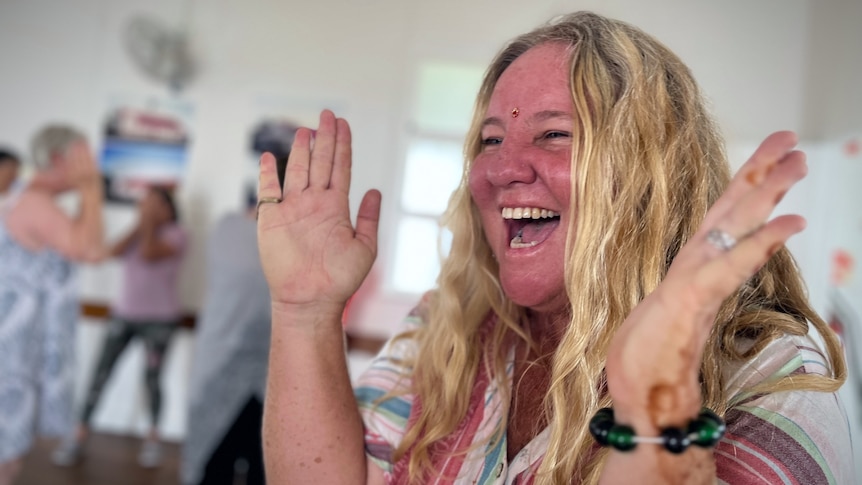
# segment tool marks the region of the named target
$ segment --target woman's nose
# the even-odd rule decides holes
[[[497,159],[490,163],[487,174],[489,182],[497,186],[505,186],[517,183],[530,183],[536,180],[536,173],[530,161],[528,149],[512,144],[507,145],[507,140],[501,144],[497,154]]]

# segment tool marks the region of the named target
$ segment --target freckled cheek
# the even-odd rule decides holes
[[[493,221],[499,220],[492,184],[487,180],[486,173],[479,164],[474,164],[468,176],[468,186],[474,203],[478,207],[482,226],[487,238],[491,240],[495,239],[489,231],[493,232],[495,228]]]
[[[491,186],[487,178],[486,171],[482,169],[482,165],[478,164],[474,164],[468,175],[468,184],[471,195],[474,201],[482,208],[485,202],[492,198],[491,191]]]

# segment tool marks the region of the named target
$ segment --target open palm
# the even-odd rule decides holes
[[[635,416],[649,410],[652,424],[669,425],[672,416],[695,416],[701,406],[698,373],[704,347],[721,303],[754,274],[787,239],[804,228],[805,220],[798,215],[785,215],[767,220],[786,191],[806,175],[807,169],[804,153],[793,150],[797,137],[791,132],[779,132],[768,137],[730,183],[726,190],[709,211],[700,229],[679,252],[663,282],[634,309],[616,334],[610,346],[606,368],[609,388],[615,407]],[[708,241],[710,230],[721,230],[739,242],[723,250]]]
[[[351,136],[349,126],[345,120],[336,118],[330,110],[321,112],[319,128],[313,138],[311,130],[305,128],[298,130],[287,165],[283,191],[279,185],[274,157],[267,153],[261,157],[259,193],[258,242],[263,269],[270,288],[272,304],[309,306],[320,305],[343,305],[357,289],[370,270],[377,253],[377,231],[380,207],[380,193],[373,190],[365,194],[359,209],[355,227],[351,224],[348,199],[351,165]]]

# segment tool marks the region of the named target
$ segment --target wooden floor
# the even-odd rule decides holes
[[[76,466],[64,468],[53,465],[50,459],[51,452],[56,445],[56,441],[46,440],[38,442],[25,461],[22,473],[14,485],[178,485],[179,445],[167,442],[164,447],[164,460],[161,467],[154,469],[144,469],[137,464],[137,455],[142,441],[132,437],[101,434],[93,434],[87,443],[83,460]]]

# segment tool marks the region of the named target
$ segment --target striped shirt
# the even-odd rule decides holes
[[[827,374],[826,358],[809,337],[785,336],[773,342],[752,360],[728,367],[724,375],[731,406],[726,416],[727,433],[715,449],[717,484],[829,484],[846,485],[855,484],[852,452],[847,417],[836,393],[805,391],[784,392],[767,395],[752,395],[744,390],[758,383],[796,374]],[[428,482],[439,485],[519,485],[531,483],[548,446],[549,429],[543,430],[510,461],[507,457],[505,438],[492,444],[489,439],[498,425],[505,424],[504,407],[494,381],[481,372],[474,385],[467,414],[457,430],[440,445],[448,449],[469,449],[466,454],[438,457],[434,462],[436,476]],[[403,339],[386,345],[357,383],[355,391],[365,428],[366,451],[369,458],[384,470],[387,484],[406,483],[407,460],[403,458],[394,464],[391,456],[422,404],[410,392],[378,402],[389,391],[409,390],[411,370],[404,362],[416,352],[416,341]],[[424,324],[417,311],[408,316],[406,323],[411,329]],[[510,358],[507,372],[511,382],[513,365]],[[480,446],[468,446],[476,443],[487,443]]]

